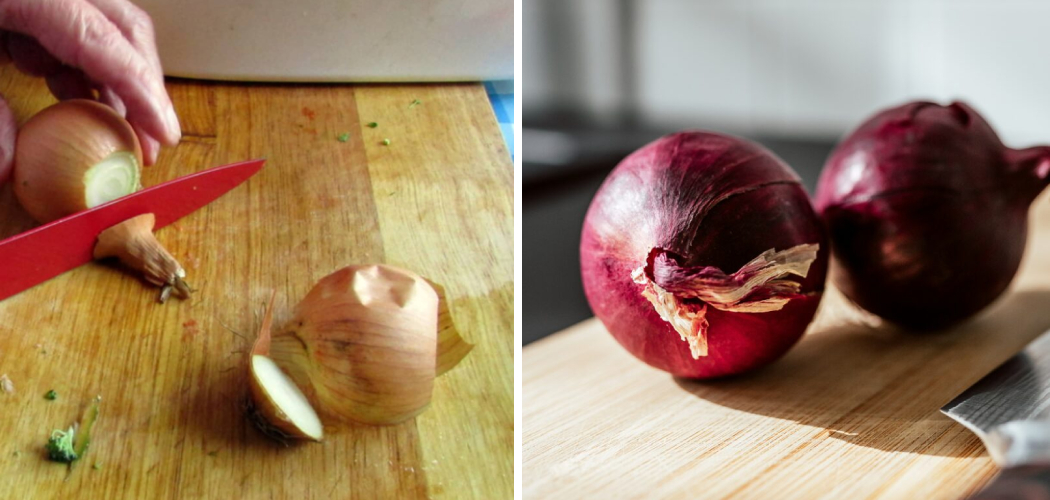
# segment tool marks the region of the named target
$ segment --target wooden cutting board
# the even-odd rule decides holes
[[[808,333],[783,359],[757,372],[735,378],[703,382],[678,380],[639,361],[621,348],[598,321],[592,319],[527,347],[523,350],[523,471],[524,499],[622,498],[897,499],[938,498],[955,499],[977,490],[997,472],[979,440],[963,427],[939,413],[938,409],[1050,327],[1050,192],[1037,200],[1031,213],[1032,229],[1024,263],[1011,291],[975,319],[952,330],[923,336],[893,329],[850,305],[839,292],[829,290]]]
[[[113,265],[88,264],[0,303],[0,372],[13,380],[14,394],[0,394],[0,498],[127,498],[131,499],[234,498],[507,498],[513,492],[513,170],[482,85],[321,86],[245,85],[174,81],[168,87],[185,132],[181,145],[163,151],[157,165],[144,170],[145,186],[214,166],[257,157],[269,159],[260,174],[205,208],[158,232],[158,238],[186,266],[190,283],[198,290],[191,300],[156,304],[154,290]],[[454,319],[466,340],[477,345],[464,362],[436,382],[431,407],[413,421],[393,427],[360,426],[329,433],[324,443],[284,447],[263,437],[243,416],[245,351],[259,326],[261,307],[272,289],[278,290],[276,315],[284,318],[318,279],[347,264],[383,262],[412,269],[446,287]],[[52,429],[68,427],[97,393],[104,399],[88,456],[67,475],[65,466],[45,461],[43,447]],[[43,83],[8,70],[0,71],[0,92],[9,100],[20,122],[53,102]],[[0,236],[8,236],[32,226],[7,187],[0,190]],[[59,394],[54,402],[42,397],[51,388]],[[348,131],[347,143],[336,139]]]

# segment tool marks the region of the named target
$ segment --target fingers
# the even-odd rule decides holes
[[[160,146],[158,141],[144,132],[139,127],[133,126],[139,138],[145,165],[153,165],[156,161],[159,154]]]
[[[163,74],[159,57],[157,53],[155,39],[153,23],[148,14],[140,8],[125,0],[87,0],[92,4],[118,28],[124,36],[146,61],[150,63],[156,72],[162,76]]]
[[[152,20],[145,12],[133,4],[124,0],[87,0],[92,4],[116,26],[135,49],[150,65],[159,76],[163,79],[163,73],[159,57],[156,50],[154,30]],[[150,165],[154,164],[159,154],[160,142],[148,134],[139,127],[135,126],[136,132],[140,140],[145,164]],[[108,87],[103,87],[100,91],[100,100],[108,104],[105,94]],[[117,96],[117,104],[124,106]]]
[[[143,154],[143,158],[145,165],[151,165],[155,163],[159,153],[160,147],[160,142],[148,134],[139,127],[133,124],[133,127],[139,139]],[[96,87],[99,97],[99,101],[109,106],[123,116],[127,110],[122,100],[110,88],[103,86]]]
[[[112,89],[126,105],[128,120],[141,127],[143,131],[169,145],[176,144],[181,134],[179,124],[163,83],[163,78],[152,63],[142,56],[117,27],[93,5],[81,0],[58,2],[34,0],[10,0],[3,4],[0,13],[0,28],[19,31],[36,37],[40,45],[62,62],[80,68],[92,80]]]
[[[107,105],[113,109],[122,116],[126,116],[126,107],[118,95],[109,87],[96,85],[95,87],[98,92],[98,100],[102,103]]]
[[[126,107],[118,95],[110,88],[93,84],[79,71],[64,65],[59,72],[45,78],[51,91],[58,99],[63,100],[79,98],[95,99],[95,92],[98,92],[98,100],[110,107],[123,117],[126,112]],[[140,141],[143,155],[143,160],[146,165],[154,164],[159,153],[160,146],[159,142],[136,125],[132,125]]]
[[[13,114],[5,101],[0,97],[0,184],[6,182],[10,177],[13,165],[15,145],[17,134],[17,124]]]

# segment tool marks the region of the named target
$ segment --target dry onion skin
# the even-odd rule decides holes
[[[340,420],[349,420],[369,424],[394,424],[411,418],[423,411],[429,403],[436,373],[438,298],[436,292],[419,276],[407,271],[383,265],[346,267],[322,279],[297,306],[294,317],[271,337],[271,355],[279,365],[288,367],[292,378],[314,396],[322,413]]]
[[[440,376],[456,366],[470,353],[474,346],[463,339],[459,333],[454,323],[444,287],[432,281],[426,280],[438,295],[438,336],[436,375]]]
[[[109,107],[91,100],[78,99],[60,102],[34,115],[18,132],[13,171],[14,191],[20,203],[36,221],[46,223],[112,201],[141,189],[140,172],[142,161],[141,146],[132,126]],[[174,291],[181,297],[187,297],[191,288],[184,282],[185,270],[153,236],[153,215],[146,214],[121,223],[102,233],[94,253],[96,258],[117,257],[127,266],[142,273],[146,281],[162,288],[161,297],[162,302]]]
[[[442,288],[409,271],[386,265],[360,265],[343,268],[321,279],[296,307],[292,319],[274,332],[270,331],[272,312],[268,312],[252,353],[253,415],[265,431],[278,437],[316,439],[309,430],[312,414],[318,414],[331,422],[353,422],[374,425],[392,425],[411,419],[426,409],[430,402],[435,378],[458,364],[474,347],[462,339],[455,327]],[[289,381],[299,388],[306,401],[290,398],[274,405],[260,395],[288,389]],[[273,361],[281,370],[280,375],[270,372],[267,363],[260,358]]]

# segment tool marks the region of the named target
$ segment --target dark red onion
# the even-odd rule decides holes
[[[651,365],[681,377],[706,378],[740,373],[768,364],[783,355],[803,334],[821,299],[827,268],[827,244],[821,225],[795,172],[762,146],[737,138],[708,132],[683,132],[664,137],[627,156],[609,175],[591,203],[583,228],[581,254],[583,284],[591,307],[610,333],[631,353]],[[658,310],[680,327],[675,328]]]
[[[828,227],[833,247],[833,280],[846,296],[863,308],[891,322],[913,329],[940,329],[969,318],[994,301],[1007,288],[1019,266],[1026,240],[1028,207],[1047,183],[1050,170],[1050,146],[1016,150],[1005,147],[991,126],[969,106],[959,101],[946,106],[928,102],[913,102],[877,113],[839,144],[824,167],[817,190],[816,206]]]

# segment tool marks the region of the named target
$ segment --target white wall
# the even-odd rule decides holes
[[[1021,0],[636,0],[634,22],[638,109],[645,121],[676,126],[719,126],[727,131],[837,137],[877,108],[919,98],[943,101],[959,98],[967,100],[993,122],[1008,143],[1017,146],[1050,138],[1050,1]],[[615,3],[589,0],[526,0],[525,9],[571,4],[583,21],[562,23],[575,27],[573,47],[545,48],[530,39],[544,36],[544,27],[525,18],[524,107],[556,101],[575,103],[603,115],[626,99],[624,89],[603,83],[620,69]],[[561,67],[576,68],[579,74],[551,87],[552,73],[535,70],[560,57]]]

